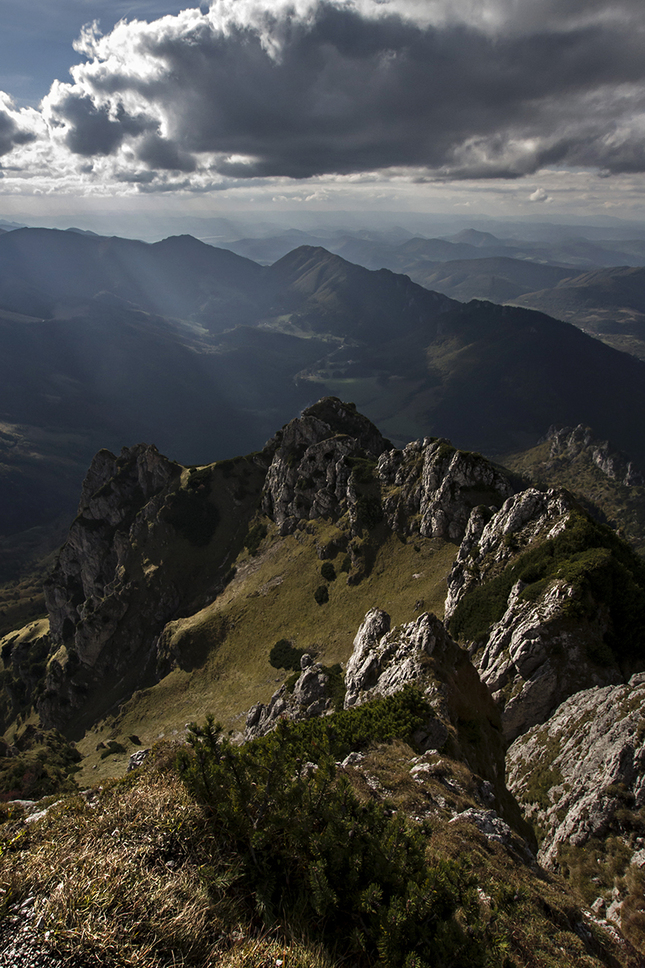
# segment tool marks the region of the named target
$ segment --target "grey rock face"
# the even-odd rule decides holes
[[[293,532],[300,522],[322,517],[337,518],[348,512],[351,532],[356,533],[362,524],[361,487],[365,482],[354,469],[355,458],[378,460],[373,478],[373,499],[391,530],[401,534],[413,534],[459,541],[463,537],[472,508],[481,504],[499,507],[514,490],[506,476],[480,455],[458,451],[446,440],[430,438],[414,441],[401,450],[393,449],[370,422],[335,398],[326,398],[287,425],[269,446],[275,449],[266,480],[261,509],[276,522],[282,534]]]
[[[152,446],[141,445],[130,449],[125,448],[118,459],[104,450],[98,453],[93,461],[84,484],[78,514],[70,529],[68,539],[61,551],[54,573],[45,584],[45,599],[50,619],[50,633],[53,641],[60,644],[73,638],[80,661],[91,663],[110,633],[114,622],[124,614],[128,604],[117,590],[117,585],[123,586],[125,574],[124,560],[128,555],[131,527],[136,524],[145,526],[158,512],[165,496],[160,493],[179,472],[179,467],[165,458]],[[97,607],[102,607],[99,622],[92,617]]]
[[[544,725],[536,725],[511,745],[507,755],[507,781],[509,788],[523,806],[528,818],[544,832],[538,860],[545,866],[553,869],[557,866],[558,850],[561,844],[583,845],[592,837],[603,837],[611,830],[617,811],[627,805],[633,811],[645,806],[645,673],[639,673],[623,684],[587,689],[567,698]],[[634,848],[634,861],[640,863],[645,844],[641,843]]]
[[[262,500],[262,511],[275,521],[282,534],[293,533],[299,522],[323,517],[336,518],[348,510],[356,516],[356,494],[351,482],[352,474],[351,457],[366,457],[375,460],[391,446],[370,421],[336,398],[331,397],[322,400],[284,427],[269,446],[275,450],[267,475]]]
[[[379,457],[378,471],[384,492],[383,506],[386,519],[391,529],[397,533],[410,534],[419,533],[424,536],[460,541],[463,537],[473,508],[479,505],[498,507],[514,492],[509,480],[490,463],[479,455],[455,450],[449,442],[443,439],[427,438],[409,443],[403,450],[392,450]]]
[[[560,703],[569,696],[592,685],[605,685],[623,681],[622,673],[615,663],[599,666],[588,659],[590,647],[601,648],[606,625],[601,614],[596,622],[578,618],[572,623],[565,609],[576,593],[566,582],[554,582],[538,602],[521,601],[519,596],[523,586],[519,581],[511,591],[506,612],[500,621],[493,626],[485,648],[474,659],[483,682],[487,685],[500,708],[505,738],[511,741],[532,726],[545,721]]]
[[[511,559],[518,551],[527,547],[537,539],[544,540],[560,533],[566,525],[569,513],[575,505],[571,496],[563,489],[551,489],[545,492],[529,488],[508,498],[497,512],[491,515],[485,514],[481,508],[475,508],[469,518],[464,537],[449,579],[445,610],[445,619],[449,620],[463,596],[473,586],[480,583],[494,567]]]
[[[268,704],[257,703],[252,707],[247,715],[244,736],[245,740],[255,739],[271,731],[282,717],[294,721],[319,716],[331,711],[332,703],[327,694],[327,686],[329,678],[320,664],[311,662],[311,657],[307,656],[310,662],[304,666],[290,693],[285,683],[275,692]]]
[[[346,694],[344,704],[346,709],[377,698],[395,694],[407,685],[414,685],[424,693],[446,730],[456,720],[452,702],[456,692],[455,682],[462,672],[470,673],[469,685],[475,692],[479,689],[492,710],[492,704],[466,654],[450,637],[441,621],[431,613],[425,612],[412,622],[391,628],[389,615],[381,609],[373,608],[367,614],[356,635],[345,675]],[[425,731],[426,737],[434,748],[441,744],[437,743],[438,734],[433,721]]]
[[[624,455],[612,449],[608,441],[600,441],[595,438],[590,428],[579,424],[576,428],[567,427],[559,429],[551,428],[546,438],[551,441],[550,455],[552,459],[562,457],[572,460],[584,453],[588,453],[594,463],[606,476],[627,486],[645,486],[645,478]]]
[[[93,461],[84,484],[78,513],[53,572],[45,584],[45,598],[50,620],[53,659],[49,663],[44,693],[37,706],[44,725],[62,725],[87,698],[88,690],[102,680],[113,681],[135,664],[145,666],[145,654],[154,655],[153,639],[179,604],[178,590],[164,578],[158,564],[142,560],[141,547],[151,530],[169,528],[158,517],[168,494],[178,481],[181,468],[161,455],[153,446],[141,445],[123,451],[118,458],[102,450]],[[127,614],[129,618],[127,632],[119,638],[117,631]]]
[[[390,630],[390,615],[379,609],[373,609],[368,612],[355,637],[352,655],[348,661],[345,678],[346,691],[345,708],[360,704],[378,696],[389,696],[400,690],[405,684],[422,683],[422,655],[432,655],[438,641],[444,649],[450,640],[441,622],[429,613],[424,613],[415,621]]]
[[[510,742],[531,727],[546,720],[562,701],[579,690],[622,682],[624,677],[615,663],[598,664],[588,657],[603,651],[603,638],[608,626],[608,617],[600,606],[593,615],[571,617],[571,605],[580,593],[567,581],[554,579],[534,601],[521,597],[525,586],[520,580],[511,589],[503,616],[490,628],[485,643],[473,643],[470,652],[481,678],[489,689],[501,712],[505,738]],[[530,488],[507,500],[499,511],[488,519],[477,508],[472,514],[450,577],[445,618],[450,619],[464,596],[477,585],[494,575],[513,557],[536,542],[556,537],[566,526],[575,503],[565,490],[555,489],[543,492]]]

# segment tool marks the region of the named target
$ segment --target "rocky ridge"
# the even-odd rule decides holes
[[[345,548],[353,559],[348,581],[360,581],[366,572],[356,539],[382,521],[389,531],[462,542],[448,581],[445,618],[450,624],[473,591],[486,586],[522,552],[556,538],[566,529],[577,504],[564,489],[514,491],[512,480],[479,455],[455,450],[446,440],[426,438],[399,450],[392,448],[370,421],[336,398],[325,398],[285,426],[267,446],[257,461],[262,486],[261,509],[282,534],[293,533],[315,519],[335,520],[339,526],[332,548],[321,544],[317,553],[323,558]],[[184,497],[198,526],[208,531],[208,479],[189,473],[143,444],[116,457],[104,451],[95,457],[84,484],[79,511],[46,589],[51,645],[44,693],[39,700],[39,712],[48,725],[61,725],[61,706],[82,706],[89,679],[97,680],[135,662],[151,671],[157,662],[178,661],[163,629],[186,599],[186,577],[169,569],[166,558],[181,525],[172,502]],[[538,596],[528,596],[524,572],[510,586],[500,614],[487,630],[484,642],[473,642],[469,649],[482,678],[501,709],[505,735],[509,740],[547,717],[563,699],[582,688],[619,682],[624,676],[614,663],[590,663],[588,654],[601,651],[609,623],[602,609],[571,622],[570,611],[579,594],[571,581],[555,580]]]
[[[48,664],[45,688],[37,706],[44,725],[59,725],[61,704],[72,710],[83,705],[90,683],[120,679],[135,659],[143,676],[150,661],[150,631],[159,628],[178,606],[180,598],[177,587],[160,580],[159,563],[141,556],[150,528],[155,526],[170,489],[177,486],[181,468],[158,453],[154,447],[140,446],[123,450],[119,458],[106,451],[99,452],[89,470],[83,488],[78,512],[52,574],[45,585],[45,598],[49,614],[52,655]],[[127,640],[118,633],[126,613],[130,612]]]
[[[182,468],[146,445],[124,450],[120,457],[100,451],[88,472],[76,518],[47,587],[50,633],[38,627],[2,640],[2,660],[25,678],[36,646],[49,642],[44,690],[37,700],[42,723],[76,729],[84,710],[114,707],[144,683],[159,681],[172,663],[182,664],[181,649],[173,637],[178,614],[190,615],[219,595],[252,523],[272,526],[279,536],[298,535],[319,519],[335,522],[335,538],[316,547],[320,559],[347,551],[354,561],[347,582],[359,582],[369,573],[356,565],[356,543],[380,532],[461,542],[447,585],[446,626],[430,612],[393,627],[387,611],[372,607],[359,628],[345,671],[346,710],[414,683],[428,699],[434,714],[415,738],[421,753],[409,770],[416,782],[439,771],[435,757],[448,756],[467,766],[476,780],[472,795],[478,806],[459,811],[455,819],[473,823],[489,838],[506,836],[502,823],[521,828],[521,818],[504,782],[504,749],[510,741],[508,785],[541,831],[541,862],[554,870],[561,862],[561,845],[585,846],[590,840],[616,835],[637,865],[645,846],[645,765],[640,708],[644,697],[643,578],[619,540],[597,530],[567,490],[527,488],[516,494],[516,484],[481,456],[455,450],[445,439],[425,438],[397,451],[352,406],[328,397],[285,426],[258,456],[197,468]],[[282,685],[267,704],[255,703],[247,717],[245,739],[261,736],[281,718],[305,719],[332,711],[331,671],[306,654],[294,683]],[[634,624],[628,651],[621,652],[626,617]],[[615,595],[630,592],[615,609]],[[493,806],[503,821],[485,813]]]
[[[472,514],[448,582],[445,617],[450,627],[459,626],[459,605],[468,607],[468,595],[476,589],[492,588],[494,581],[503,586],[504,575],[509,575],[489,627],[483,626],[468,648],[481,676],[501,710],[505,737],[511,741],[533,725],[544,722],[563,700],[582,689],[624,681],[626,675],[606,643],[613,629],[608,605],[589,592],[579,570],[563,566],[555,571],[549,562],[557,555],[558,539],[565,542],[579,523],[581,510],[568,492],[558,488],[543,492],[530,488],[508,499],[499,511],[491,516],[479,509]],[[540,554],[540,549],[547,549],[542,561],[522,553]],[[585,554],[572,549],[571,558]]]
[[[367,571],[358,540],[383,523],[386,529],[399,535],[431,537],[457,542],[463,538],[472,509],[483,504],[497,509],[515,490],[510,478],[478,454],[456,450],[447,440],[430,438],[414,441],[402,449],[394,449],[370,421],[355,412],[355,408],[334,398],[325,398],[285,426],[266,447],[273,455],[262,492],[261,511],[276,524],[284,536],[305,527],[307,522],[323,518],[338,523],[342,533],[330,547],[319,546],[319,557],[326,558],[340,550],[348,551],[353,562],[349,582],[360,582]]]
[[[391,450],[380,456],[377,469],[383,492],[383,513],[392,531],[410,535],[418,533],[426,537],[437,537],[459,542],[464,536],[474,507],[497,507],[514,493],[514,487],[509,478],[481,455],[457,450],[445,439],[424,438],[410,443],[402,450]]]
[[[151,682],[181,660],[170,623],[183,612],[215,597],[225,574],[224,564],[233,562],[251,517],[258,508],[285,536],[320,518],[338,524],[332,545],[320,544],[317,552],[322,559],[346,551],[351,560],[348,583],[359,583],[371,566],[361,545],[381,523],[387,531],[456,541],[462,536],[472,507],[484,498],[498,506],[513,488],[507,479],[480,456],[457,451],[445,441],[428,438],[397,451],[354,406],[326,397],[280,430],[261,453],[245,460],[252,468],[253,488],[228,470],[229,462],[200,469],[185,469],[146,444],[124,449],[118,457],[105,450],[96,454],[84,482],[77,515],[45,589],[50,627],[46,676],[42,685],[27,683],[28,692],[38,687],[38,712],[46,726],[66,727],[84,711],[125,700],[133,689]],[[198,549],[188,567],[175,565],[177,542],[182,539]],[[193,583],[207,587],[206,598],[198,602]],[[205,569],[215,578],[204,580]]]
[[[492,514],[484,508],[476,508],[471,514],[449,579],[445,610],[445,618],[449,621],[461,599],[473,586],[482,584],[498,565],[508,562],[515,554],[535,541],[557,536],[564,529],[569,514],[575,504],[570,494],[560,489],[552,489],[546,492],[531,487],[506,500],[498,512]]]
[[[540,837],[539,862],[548,869],[573,873],[586,891],[594,914],[622,928],[628,937],[642,922],[645,868],[645,674],[639,672],[626,683],[581,691],[567,699],[545,723],[535,727],[514,741],[507,753],[507,782]]]
[[[162,456],[153,446],[143,445],[124,449],[118,458],[106,450],[97,454],[86,476],[77,515],[44,590],[49,616],[49,655],[43,686],[36,702],[42,724],[80,731],[85,716],[95,716],[129,697],[134,689],[153,683],[169,660],[159,643],[165,624],[197,598],[201,590],[214,597],[222,584],[226,558],[242,539],[250,513],[236,493],[257,468],[262,476],[266,466],[263,456],[241,463],[241,481],[228,464],[217,473],[212,467],[186,469]],[[218,506],[210,499],[215,474],[218,478]],[[220,540],[207,556],[204,550],[216,533]]]
[[[550,443],[550,459],[564,458],[571,462],[587,452],[594,464],[608,477],[628,487],[645,486],[645,477],[627,457],[613,448],[608,441],[598,441],[590,428],[580,424],[574,428],[569,427],[561,428],[551,427],[545,439]]]
[[[582,690],[567,699],[545,723],[535,726],[512,743],[507,754],[507,777],[510,788],[524,805],[527,814],[543,833],[539,856],[542,863],[552,868],[557,866],[559,848],[563,845],[582,846],[591,839],[606,835],[611,828],[620,829],[620,814],[626,807],[636,812],[645,806],[645,673],[638,673],[626,683]],[[645,831],[632,830],[630,838],[632,849],[643,852],[635,861],[645,867]]]

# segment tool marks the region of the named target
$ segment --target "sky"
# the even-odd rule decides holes
[[[161,0],[31,0],[0,0],[0,218],[93,216],[118,211],[216,216],[238,211],[329,210],[435,212],[523,218],[619,218],[645,221],[645,5],[639,0],[217,0],[190,5]]]

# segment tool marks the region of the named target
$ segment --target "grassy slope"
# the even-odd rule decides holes
[[[281,538],[272,526],[256,557],[243,550],[237,558],[237,575],[216,600],[191,616],[171,623],[171,643],[180,656],[179,666],[154,686],[136,693],[115,718],[109,718],[88,732],[78,746],[84,756],[79,783],[122,773],[129,754],[139,748],[128,738],[134,735],[147,747],[163,736],[182,735],[187,721],[200,721],[211,712],[231,731],[243,730],[246,712],[256,701],[266,702],[288,674],[272,667],[267,659],[276,640],[287,637],[299,648],[314,650],[325,665],[348,660],[354,637],[367,610],[375,605],[389,611],[393,625],[412,620],[424,609],[442,615],[446,589],[445,580],[457,550],[455,545],[428,539],[409,539],[404,543],[394,535],[383,536],[371,574],[356,586],[347,586],[345,574],[340,571],[343,553],[333,559],[338,578],[327,584],[320,575],[321,563],[314,548],[318,540],[329,541],[330,525],[322,521],[309,523],[308,532]],[[102,759],[96,745],[112,739],[122,743],[128,753]],[[319,585],[328,584],[329,602],[319,607],[313,595]]]

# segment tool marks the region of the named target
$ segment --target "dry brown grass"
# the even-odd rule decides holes
[[[44,945],[65,956],[84,959],[82,964],[117,965],[132,968],[182,968],[212,966],[224,968],[274,968],[280,958],[286,968],[331,968],[331,964],[316,947],[254,932],[226,891],[236,872],[214,868],[212,848],[200,808],[190,799],[176,773],[151,770],[98,792],[92,801],[72,797],[51,810],[43,821],[29,825],[6,824],[1,834],[0,883],[5,912],[29,897],[36,897],[34,923],[39,923]]]
[[[268,933],[251,924],[239,884],[231,890],[237,872],[218,857],[201,808],[191,799],[172,767],[173,749],[168,745],[156,751],[155,765],[108,785],[88,797],[71,797],[52,808],[44,820],[29,825],[10,819],[0,828],[0,895],[5,912],[35,897],[34,925],[39,923],[43,944],[76,965],[94,968],[279,968],[333,968],[339,964],[320,947],[289,935],[287,926]],[[361,798],[375,797],[424,820],[429,860],[457,858],[469,867],[479,894],[478,927],[493,934],[498,964],[515,968],[641,968],[637,953],[619,946],[583,917],[580,903],[564,880],[529,868],[515,853],[484,837],[471,823],[449,823],[452,812],[472,803],[477,781],[465,767],[447,757],[428,757],[431,769],[418,784],[409,775],[411,748],[399,741],[369,751],[360,769],[347,771]],[[633,903],[629,911],[634,935],[640,927],[641,905]],[[634,900],[643,883],[637,878],[631,886]]]

